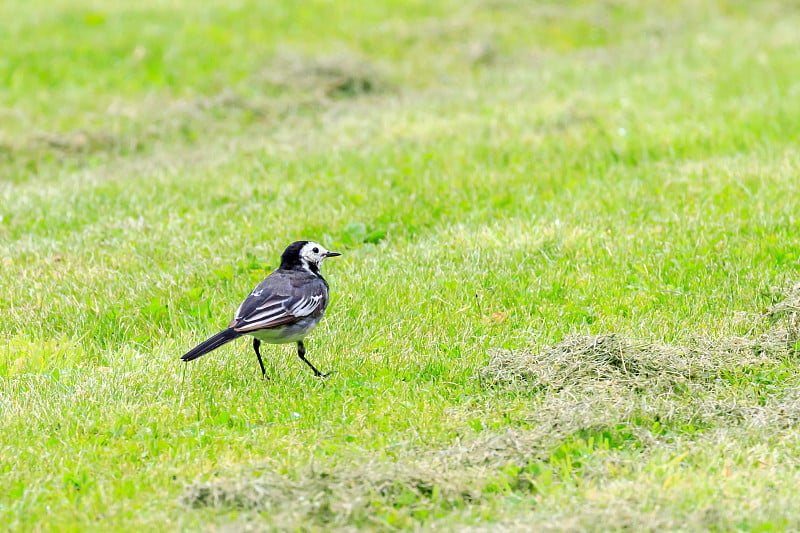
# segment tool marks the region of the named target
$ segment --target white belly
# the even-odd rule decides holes
[[[278,327],[253,331],[248,334],[263,342],[271,344],[281,344],[297,342],[304,339],[316,326],[322,317],[307,317],[295,323]]]

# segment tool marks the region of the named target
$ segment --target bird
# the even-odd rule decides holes
[[[263,378],[268,379],[260,351],[261,343],[276,344],[296,343],[298,357],[311,368],[315,376],[323,378],[331,374],[320,372],[306,357],[304,339],[319,324],[326,310],[329,300],[329,285],[320,273],[320,267],[325,259],[342,255],[328,250],[318,243],[310,241],[294,241],[283,251],[279,267],[252,290],[236,311],[233,318],[225,329],[185,353],[180,359],[186,362],[196,359],[246,334],[254,338],[252,345],[258,359]]]

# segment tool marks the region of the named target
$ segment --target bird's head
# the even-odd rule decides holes
[[[296,241],[287,247],[283,253],[281,259],[281,268],[300,268],[307,269],[318,274],[321,265],[326,258],[331,257],[340,256],[340,253],[329,251],[320,244],[310,241]]]

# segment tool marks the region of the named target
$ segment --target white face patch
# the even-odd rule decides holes
[[[312,264],[321,265],[324,260],[327,256],[328,250],[318,243],[307,242],[300,251],[300,258],[306,262]]]

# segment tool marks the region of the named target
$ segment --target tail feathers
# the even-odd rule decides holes
[[[184,361],[190,361],[200,357],[218,348],[243,335],[242,333],[234,331],[231,327],[218,333],[189,351],[180,358]]]

